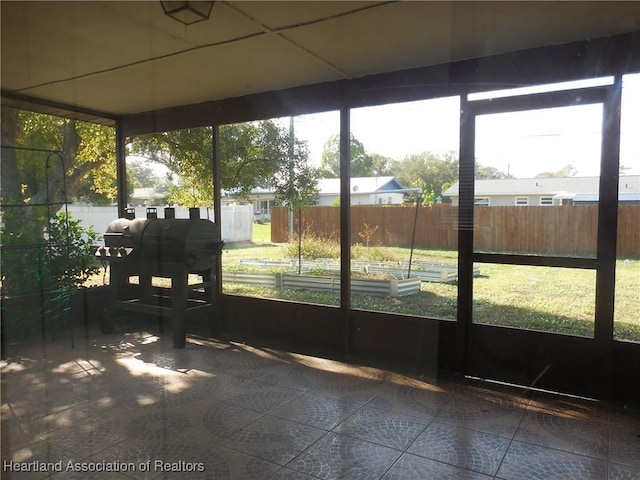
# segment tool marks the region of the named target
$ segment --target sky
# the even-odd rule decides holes
[[[602,104],[580,106],[481,116],[477,117],[476,144],[476,159],[481,165],[492,166],[519,178],[533,177],[542,172],[557,171],[567,164],[572,164],[577,168],[579,176],[597,176],[599,172],[602,118]],[[356,109],[351,110],[351,128],[355,138],[362,142],[367,153],[378,153],[400,161],[408,155],[429,151],[440,154],[452,150],[457,151],[459,142],[459,101],[457,96],[432,100]],[[623,86],[621,164],[629,168],[625,174],[640,174],[640,74],[625,76]],[[295,137],[308,141],[312,163],[319,165],[324,144],[329,137],[339,132],[339,112],[330,112],[295,117]]]
[[[602,117],[602,104],[579,106],[480,116],[476,119],[476,159],[481,165],[494,167],[517,178],[531,178],[543,172],[557,171],[569,163],[577,168],[577,176],[598,176],[599,171]],[[459,150],[459,100],[456,96],[437,99],[354,109],[351,110],[351,129],[354,135],[364,146],[368,154],[377,153],[397,160],[427,151],[438,154]],[[640,74],[625,76],[623,82],[621,164],[627,168],[626,175],[640,175]],[[331,136],[339,133],[339,112],[335,111],[295,117],[294,127],[296,138],[307,141],[311,155],[311,163],[319,166],[324,145]],[[289,122],[287,118],[281,120],[288,129]]]

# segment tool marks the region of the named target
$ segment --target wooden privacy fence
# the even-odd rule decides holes
[[[596,254],[598,205],[575,206],[475,207],[474,242],[476,251],[578,256],[592,256]],[[416,209],[411,206],[388,206],[367,205],[351,207],[351,243],[404,247],[410,247]],[[419,208],[416,224],[415,248],[457,250],[458,208],[443,204]],[[303,234],[316,236],[339,241],[339,207],[313,206],[294,213],[294,231],[298,232],[298,222],[301,217]],[[617,248],[619,258],[640,258],[640,205],[619,206],[619,218]],[[271,213],[271,238],[274,243],[288,242],[289,215],[286,207],[273,207]]]

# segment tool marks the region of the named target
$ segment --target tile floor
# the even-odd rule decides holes
[[[189,339],[186,350],[173,350],[170,340],[142,331],[113,335],[92,334],[72,348],[68,341],[12,348],[2,365],[2,478],[29,479],[248,479],[297,480],[330,479],[365,480],[460,479],[466,480],[615,479],[640,479],[640,410],[477,383],[419,379],[383,370],[240,344]],[[31,473],[16,470],[31,467]]]

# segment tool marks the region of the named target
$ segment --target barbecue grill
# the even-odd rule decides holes
[[[213,319],[213,312],[216,265],[224,243],[220,240],[214,222],[198,218],[199,211],[190,211],[190,219],[176,219],[174,209],[165,209],[165,218],[159,219],[155,208],[149,208],[145,219],[136,219],[134,209],[128,209],[126,217],[112,221],[104,235],[104,245],[96,249],[96,256],[109,265],[109,291],[108,302],[102,324],[103,333],[109,333],[113,330],[114,318],[120,311],[150,314],[171,319],[174,348],[184,348],[186,341],[186,321],[189,314],[196,310],[209,309]],[[152,280],[157,277],[170,279],[170,287],[152,285]],[[201,282],[193,284],[189,283],[190,274],[199,275]]]

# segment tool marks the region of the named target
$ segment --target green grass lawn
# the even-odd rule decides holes
[[[478,264],[482,275],[474,279],[473,322],[592,337],[594,329],[595,289],[595,272],[591,270],[548,267],[488,264]],[[455,320],[457,305],[457,286],[453,284],[431,283],[423,282],[419,293],[404,298],[386,298],[358,295],[352,297],[353,308]],[[614,334],[617,339],[640,341],[640,259],[617,263]],[[298,290],[260,288],[252,286],[228,283],[222,286],[224,293],[282,299],[327,305],[339,305],[339,294]],[[285,245],[257,243],[225,247],[223,255],[223,268],[237,268],[240,259],[280,259],[290,256],[291,250]],[[410,249],[357,246],[352,249],[361,258],[409,261]],[[434,250],[415,250],[412,259],[432,262],[457,264],[457,252]],[[256,239],[264,239],[264,233],[253,234]]]
[[[271,242],[271,223],[253,223],[252,241],[259,244],[260,243]]]

